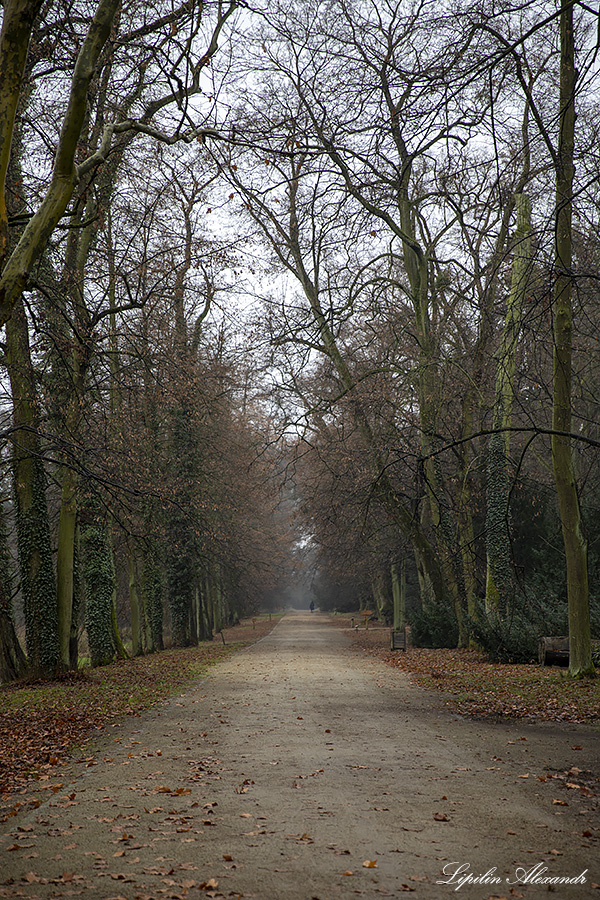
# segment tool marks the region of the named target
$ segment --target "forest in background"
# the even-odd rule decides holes
[[[276,607],[300,589],[326,609],[373,608],[381,620],[391,620],[394,598],[404,600],[414,639],[427,646],[479,646],[498,660],[523,661],[535,657],[539,634],[570,634],[570,674],[593,674],[591,639],[600,635],[597,571],[600,561],[598,329],[598,13],[582,2],[386,2],[338,0],[258,4],[235,2],[4,0],[0,44],[0,318],[3,324],[1,425],[0,674],[4,680],[76,669],[83,644],[92,664],[204,640],[253,609]]]

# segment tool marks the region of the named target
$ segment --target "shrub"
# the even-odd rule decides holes
[[[529,663],[537,659],[539,638],[541,631],[537,622],[532,621],[523,610],[513,610],[505,616],[493,613],[487,613],[484,609],[480,609],[479,618],[470,620],[470,628],[473,639],[491,661],[503,663]]]
[[[458,643],[458,627],[454,610],[449,606],[438,603],[430,603],[419,611],[412,613],[410,621],[411,627],[411,639],[414,646],[433,648],[455,648]]]

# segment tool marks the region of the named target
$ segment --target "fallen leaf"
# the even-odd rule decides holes
[[[365,860],[362,864],[363,867],[368,868],[372,868],[377,867],[377,860]]]
[[[434,820],[437,821],[441,822],[445,822],[449,821],[449,817],[444,813],[443,813],[438,812],[433,815]]]

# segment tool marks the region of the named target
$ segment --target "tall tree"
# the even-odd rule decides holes
[[[572,305],[573,263],[572,214],[573,204],[576,84],[573,2],[561,0],[560,33],[560,54],[559,142],[555,159],[556,175],[554,333],[553,416],[552,456],[566,557],[569,619],[569,673],[573,676],[594,675],[594,668],[591,656],[587,545],[578,492],[570,433],[572,429],[572,373],[573,318]]]

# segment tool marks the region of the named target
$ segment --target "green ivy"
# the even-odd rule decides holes
[[[147,613],[150,626],[150,632],[154,648],[161,651],[164,647],[163,626],[163,581],[160,567],[157,562],[155,554],[149,549],[144,556],[144,587]]]
[[[506,457],[503,439],[499,433],[491,436],[488,455],[486,535],[487,554],[494,583],[498,592],[500,609],[505,612],[509,606],[515,590],[512,565],[509,528],[508,524],[509,508],[508,502],[509,494],[509,486]]]
[[[22,589],[26,630],[26,645],[29,662],[33,670],[47,676],[52,676],[58,671],[60,664],[56,591],[56,583],[53,562],[46,495],[46,479],[42,461],[32,457],[28,462],[31,468],[32,501],[27,510],[22,510],[17,502],[16,522],[18,555]]]
[[[92,666],[106,665],[113,660],[115,653],[112,631],[112,596],[114,585],[114,573],[111,553],[105,526],[102,522],[93,522],[82,527],[81,534],[83,557],[83,573],[85,584],[85,620]]]
[[[75,536],[73,552],[73,588],[72,611],[70,639],[70,665],[72,669],[77,669],[78,663],[78,642],[79,620],[81,609],[81,605],[83,586],[82,568],[81,563],[80,530],[78,525],[75,531]]]
[[[194,576],[194,559],[189,547],[182,544],[181,538],[172,540],[166,565],[167,581],[167,591],[172,627],[172,645],[182,647],[190,645],[191,640],[190,618],[193,606]],[[173,527],[170,535],[175,538]]]

